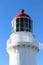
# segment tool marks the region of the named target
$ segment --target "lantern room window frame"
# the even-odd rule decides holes
[[[30,19],[21,17],[22,18],[17,18],[16,21],[16,32],[23,31],[33,32],[32,31],[32,21]]]

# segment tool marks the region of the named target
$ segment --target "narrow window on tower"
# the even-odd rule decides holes
[[[25,31],[28,31],[28,19],[26,18],[24,18],[25,26]]]
[[[19,18],[17,18],[16,21],[16,31],[19,31]]]
[[[33,31],[32,30],[32,22],[29,18],[29,32]]]
[[[20,31],[24,31],[24,18],[20,18]]]
[[[23,18],[20,18],[20,27],[24,27],[24,23]]]

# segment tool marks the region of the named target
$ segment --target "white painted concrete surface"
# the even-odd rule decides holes
[[[29,32],[15,32],[17,33],[13,33],[9,36],[11,37],[7,40],[7,51],[9,54],[9,65],[37,65],[36,60],[36,58],[38,50],[38,42],[33,34]]]

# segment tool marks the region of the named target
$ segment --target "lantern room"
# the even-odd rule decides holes
[[[20,13],[21,14],[17,14],[12,21],[12,24],[13,32],[19,32],[23,31],[28,32],[32,32],[33,28],[32,30],[33,26],[32,28],[32,22],[31,17],[24,13],[24,10],[21,10]]]

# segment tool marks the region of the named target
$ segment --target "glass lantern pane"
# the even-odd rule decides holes
[[[19,22],[19,18],[18,19],[17,17],[16,22]]]
[[[28,19],[26,18],[24,18],[24,22],[28,22]]]
[[[29,22],[25,23],[25,27],[28,27],[29,26],[28,23]]]
[[[16,28],[19,27],[19,23],[16,23]]]
[[[21,26],[20,31],[24,31],[24,27],[23,29]]]
[[[20,22],[20,27],[24,27],[24,23]]]
[[[16,31],[19,31],[19,28],[16,28]]]
[[[23,18],[20,18],[20,22],[23,22]]]

